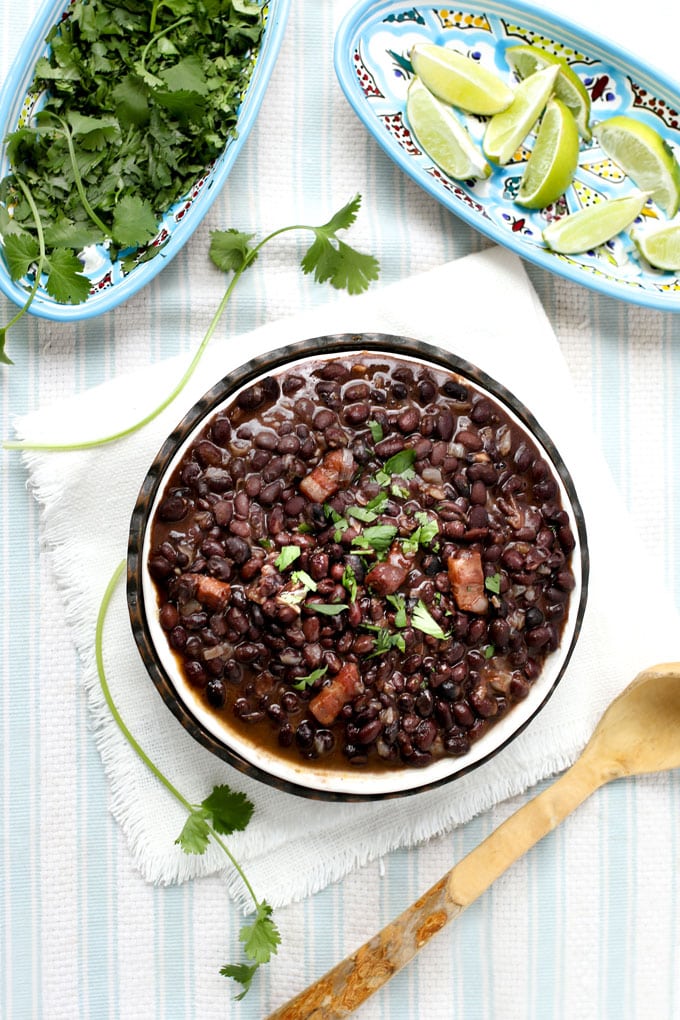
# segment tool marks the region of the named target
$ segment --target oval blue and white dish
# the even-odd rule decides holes
[[[556,203],[542,210],[527,210],[513,203],[532,143],[532,135],[507,166],[495,168],[489,179],[460,182],[449,178],[421,149],[411,132],[405,112],[407,89],[412,76],[408,55],[413,45],[426,42],[448,46],[479,61],[513,85],[518,81],[504,54],[511,47],[528,43],[567,60],[589,93],[591,101],[591,124],[615,114],[631,115],[655,128],[677,155],[680,150],[680,91],[619,49],[605,46],[601,41],[565,21],[548,17],[529,5],[488,0],[468,0],[456,7],[402,0],[362,0],[343,20],[335,40],[335,69],[343,91],[362,122],[396,164],[452,212],[484,234],[529,261],[566,278],[612,297],[663,310],[680,310],[680,274],[655,270],[637,253],[630,231],[669,221],[650,199],[633,227],[598,248],[581,255],[567,256],[551,252],[542,241],[542,230],[556,217],[634,190],[633,182],[608,158],[595,139],[582,143],[573,183]],[[467,115],[465,122],[474,140],[481,145],[486,119]]]
[[[91,284],[89,296],[81,304],[63,304],[56,301],[41,283],[28,310],[35,316],[58,321],[71,321],[88,319],[113,309],[136,293],[159,273],[180,250],[198,226],[219,194],[257,117],[281,46],[291,0],[258,0],[263,9],[264,29],[259,45],[252,53],[248,82],[240,101],[235,129],[222,154],[206,168],[190,189],[169,208],[161,219],[156,237],[143,249],[125,251],[114,261],[108,257],[105,245],[97,245],[95,250],[80,256]],[[49,51],[45,40],[51,28],[61,21],[70,5],[70,0],[47,0],[18,52],[0,95],[0,139],[29,121],[41,104],[41,96],[31,91],[36,62]],[[15,282],[10,275],[4,257],[0,257],[0,290],[19,306],[25,305],[33,280],[25,278]],[[0,180],[10,172],[7,150],[4,146],[0,152]],[[162,248],[156,257],[151,257],[154,248]]]

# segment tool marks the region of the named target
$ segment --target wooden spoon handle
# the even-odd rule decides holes
[[[345,1018],[411,960],[433,935],[455,918],[517,860],[609,778],[597,767],[597,763],[586,756],[580,759],[552,785],[512,815],[413,904],[364,945],[287,1003],[272,1013],[267,1020],[338,1020]]]

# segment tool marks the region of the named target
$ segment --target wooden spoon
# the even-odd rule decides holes
[[[316,982],[270,1015],[269,1020],[339,1020],[349,1015],[405,965],[449,921],[457,917],[507,869],[597,789],[611,780],[680,767],[680,663],[661,664],[644,670],[609,706],[580,757],[556,782],[517,811],[406,910],[369,941]]]

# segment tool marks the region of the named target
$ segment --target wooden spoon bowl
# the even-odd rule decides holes
[[[460,914],[506,870],[600,786],[620,777],[646,774],[680,767],[680,663],[661,664],[644,670],[609,706],[579,758],[557,781],[517,811],[404,912],[369,941],[316,982],[269,1016],[268,1020],[339,1020],[349,1015],[414,957],[435,933]]]

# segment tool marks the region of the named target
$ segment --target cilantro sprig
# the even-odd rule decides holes
[[[206,332],[186,370],[168,396],[155,408],[135,423],[110,435],[94,439],[65,444],[42,443],[27,441],[9,441],[3,445],[10,449],[37,449],[57,452],[88,449],[114,442],[142,429],[172,403],[189,381],[214,334],[236,287],[244,272],[253,264],[264,247],[278,237],[292,231],[312,231],[315,239],[302,260],[303,271],[308,272],[316,258],[323,260],[315,277],[318,282],[329,281],[335,288],[346,288],[353,294],[367,288],[370,282],[378,278],[379,264],[375,258],[361,253],[338,238],[337,231],[346,230],[354,223],[361,204],[361,197],[358,193],[340,209],[329,222],[320,227],[298,224],[279,228],[255,243],[253,235],[231,229],[211,232],[210,257],[217,268],[233,274]],[[3,353],[3,335],[0,330],[0,361]]]
[[[186,811],[188,817],[176,841],[185,853],[203,855],[212,841],[220,847],[240,877],[254,904],[254,916],[241,927],[239,936],[247,962],[224,965],[220,971],[221,975],[235,980],[243,986],[236,999],[242,999],[248,991],[257,970],[277,953],[281,938],[278,928],[272,917],[272,907],[265,901],[258,898],[244,871],[222,837],[246,828],[253,814],[253,805],[243,793],[231,790],[226,784],[216,785],[209,795],[196,805],[183,795],[148,756],[126,725],[112,696],[104,665],[103,641],[105,620],[115,590],[127,566],[124,560],[114,572],[103,595],[96,623],[95,648],[97,671],[103,695],[112,716],[122,734],[132,749],[163,786]]]

